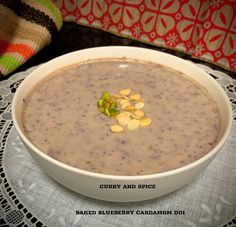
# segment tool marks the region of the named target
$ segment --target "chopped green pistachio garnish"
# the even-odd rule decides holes
[[[115,116],[119,114],[119,110],[117,108],[117,103],[113,100],[112,99],[110,93],[106,91],[105,93],[104,91],[98,102],[98,110],[107,116],[115,117]]]

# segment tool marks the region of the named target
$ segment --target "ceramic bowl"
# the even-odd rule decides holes
[[[15,94],[12,105],[12,114],[14,125],[18,133],[26,148],[44,172],[45,172],[63,185],[77,192],[87,196],[102,200],[122,202],[138,201],[150,199],[175,191],[191,181],[213,160],[222,147],[229,135],[232,124],[232,112],[231,105],[227,96],[224,91],[220,86],[212,77],[192,63],[174,56],[165,53],[147,49],[134,47],[125,47],[117,46],[115,47],[100,47],[81,50],[64,55],[54,59],[40,66],[27,77],[20,85]],[[212,96],[218,105],[221,117],[221,128],[218,142],[212,150],[204,156],[196,161],[177,169],[166,172],[140,176],[119,176],[102,174],[90,172],[75,168],[58,161],[50,157],[41,151],[28,140],[23,131],[22,124],[22,120],[23,100],[36,84],[53,72],[63,67],[88,60],[103,58],[116,58],[119,57],[124,57],[141,60],[155,62],[182,72],[204,87]],[[139,189],[140,185],[155,185],[155,189]],[[102,185],[110,185],[114,188],[108,188],[104,189]],[[129,189],[123,188],[123,185],[131,185]],[[116,189],[116,185],[122,185]]]

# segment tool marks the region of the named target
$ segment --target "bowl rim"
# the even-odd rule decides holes
[[[12,103],[12,119],[15,127],[18,134],[26,145],[30,147],[31,150],[35,152],[44,159],[49,162],[57,166],[67,170],[81,175],[93,177],[101,179],[130,181],[137,180],[150,180],[156,178],[162,178],[173,175],[190,170],[195,167],[202,163],[203,163],[211,157],[218,153],[220,149],[224,144],[230,134],[233,122],[232,107],[228,97],[223,89],[215,79],[214,79],[207,73],[198,67],[190,61],[186,60],[170,54],[155,50],[140,47],[122,46],[104,46],[100,47],[96,47],[88,48],[81,50],[74,51],[60,56],[53,59],[41,65],[28,75],[20,85],[17,89],[14,95]],[[126,51],[130,50],[143,51],[150,51],[154,53],[175,59],[180,62],[191,65],[192,68],[200,73],[205,75],[208,79],[212,80],[214,85],[218,90],[221,94],[226,103],[228,110],[228,119],[226,128],[221,138],[217,143],[215,147],[202,157],[193,162],[181,167],[167,171],[163,172],[143,175],[133,175],[129,176],[125,175],[115,175],[92,172],[74,167],[66,164],[51,157],[43,152],[38,148],[34,145],[31,142],[25,135],[21,129],[17,120],[16,114],[17,110],[16,107],[19,94],[23,89],[26,82],[30,80],[41,71],[43,70],[58,60],[62,60],[69,57],[73,55],[80,55],[92,50],[94,51],[103,49],[114,50],[118,49],[122,49]],[[58,67],[53,71],[59,70],[60,68],[67,67],[75,63],[69,63],[64,66]],[[32,87],[39,83],[40,81],[36,82],[38,83],[34,83]],[[94,59],[99,59],[97,58],[91,58]],[[45,76],[43,79],[47,78]],[[47,75],[52,74],[48,73]]]

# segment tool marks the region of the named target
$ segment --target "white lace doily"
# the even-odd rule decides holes
[[[45,174],[37,165],[25,149],[16,132],[11,119],[11,103],[14,93],[21,82],[35,67],[26,71],[18,73],[6,80],[0,82],[0,175],[0,226],[15,226],[19,227],[28,226],[103,226],[107,227],[114,226],[184,226],[192,227],[204,226],[236,226],[236,166],[235,168],[236,158],[235,148],[236,142],[236,126],[234,125],[230,137],[222,150],[211,164],[191,183],[178,191],[162,197],[148,201],[135,203],[112,203],[99,201],[91,199],[71,191],[60,185]],[[132,215],[76,215],[76,210],[142,210],[175,211],[173,210],[185,211],[185,215]],[[233,108],[234,121],[236,121],[236,81],[220,71],[216,71],[202,64],[196,65],[215,78],[224,89],[229,97]]]

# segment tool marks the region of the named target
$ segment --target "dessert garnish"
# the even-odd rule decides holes
[[[150,125],[152,121],[149,117],[148,118],[143,110],[145,105],[144,100],[139,93],[132,93],[130,88],[119,91],[119,94],[114,94],[112,95],[107,91],[103,93],[98,102],[98,110],[107,116],[112,117],[116,120],[116,124],[110,126],[110,130],[114,133],[118,133],[122,132],[126,129],[130,131],[138,129],[140,127],[146,127]]]
[[[115,117],[115,116],[119,114],[119,110],[117,109],[117,105],[116,101],[114,101],[111,97],[110,93],[106,91],[104,91],[98,102],[98,109],[99,111],[107,116]]]

